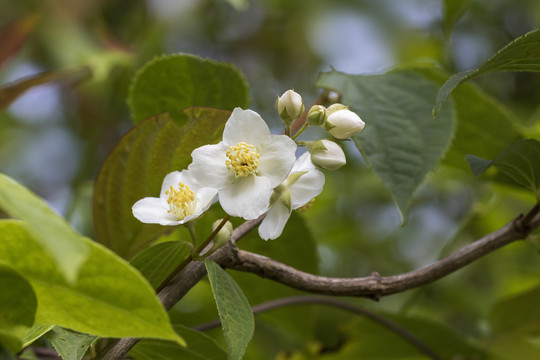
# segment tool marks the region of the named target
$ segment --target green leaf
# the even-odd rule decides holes
[[[55,325],[35,325],[30,329],[22,339],[23,343],[23,347],[27,347],[28,346],[51,330],[54,326]]]
[[[494,306],[490,315],[490,324],[495,334],[510,333],[517,333],[521,336],[529,334],[538,334],[540,331],[540,308],[538,305],[540,302],[540,286],[501,301]]]
[[[79,235],[40,198],[23,186],[6,176],[0,173],[0,207],[8,214],[15,218],[25,221],[29,232],[47,251],[52,257],[65,278],[72,283],[76,279],[79,269],[88,257],[89,251],[88,247]]]
[[[148,280],[154,289],[158,287],[176,267],[182,263],[190,254],[190,247],[188,244],[178,241],[169,241],[167,242],[159,243],[143,251],[130,261],[131,265],[140,271],[143,276]]]
[[[14,354],[3,347],[1,343],[0,344],[0,360],[17,360],[17,358]]]
[[[0,299],[0,343],[7,349],[15,353],[19,352],[22,348],[23,343],[22,340],[24,336],[33,325],[37,306],[37,301],[36,296],[31,286],[26,279],[9,266],[0,263],[0,289],[3,289]]]
[[[84,355],[92,343],[96,341],[98,337],[90,335],[79,333],[56,326],[47,335],[47,337],[52,344],[54,348],[63,360],[80,360]]]
[[[238,360],[242,358],[246,348],[254,333],[254,318],[251,307],[239,286],[236,283],[219,265],[210,260],[205,260],[205,264],[213,293],[215,298],[224,333],[228,348],[228,356],[229,360]]]
[[[436,84],[414,71],[402,71],[373,76],[351,75],[333,71],[319,75],[317,86],[336,90],[342,94],[344,103],[350,106],[366,123],[366,128],[352,139],[393,197],[401,212],[404,224],[406,222],[412,196],[429,172],[433,170],[448,148],[454,131],[454,114],[451,107],[445,107],[436,122],[431,115],[431,108],[437,88]]]
[[[186,123],[188,119],[183,111],[190,107],[207,107],[232,111],[236,107],[246,108],[249,104],[249,90],[246,82],[240,71],[230,64],[200,58],[196,56],[185,54],[178,54],[156,58],[146,64],[136,75],[130,87],[128,101],[134,123],[136,124],[150,117],[167,112],[178,125]]]
[[[464,14],[471,6],[475,0],[444,0],[443,21],[443,28],[444,34],[446,39],[449,39],[454,26]]]
[[[348,342],[339,354],[339,358],[348,359],[422,359],[426,358],[424,354],[401,336],[381,325],[365,318],[361,318],[353,324]],[[485,352],[480,348],[469,343],[467,339],[449,327],[422,317],[413,317],[388,314],[378,314],[397,324],[418,339],[432,350],[441,359],[487,359]],[[327,360],[335,359],[331,357]]]
[[[456,87],[462,83],[481,75],[493,72],[524,71],[540,72],[540,46],[537,45],[540,41],[540,29],[536,29],[517,38],[500,50],[483,64],[476,69],[462,72],[455,74],[449,78],[439,91],[433,111],[433,116],[437,116],[442,106],[442,104]]]
[[[131,210],[134,203],[143,197],[158,197],[163,179],[169,172],[185,169],[191,162],[191,153],[195,148],[220,141],[225,123],[231,112],[212,109],[193,108],[185,110],[190,122],[181,127],[177,126],[167,114],[145,120],[139,124],[122,138],[117,146],[108,157],[103,166],[96,181],[93,202],[93,208],[96,240],[111,249],[124,258],[130,259],[154,241],[157,236],[173,228],[157,225],[143,224],[134,217]]]
[[[159,340],[141,340],[129,353],[130,356],[137,360],[227,360],[227,353],[211,338],[203,333],[176,324],[174,328],[177,333],[185,339],[187,346],[182,347],[172,342]]]
[[[81,332],[106,337],[145,337],[160,338],[182,342],[172,329],[167,314],[149,284],[139,273],[123,260],[107,249],[88,239],[83,238],[90,251],[88,259],[81,267],[76,283],[68,283],[61,275],[52,259],[33,238],[27,230],[26,224],[12,220],[2,220],[0,224],[0,232],[2,239],[0,243],[0,261],[14,268],[29,281],[33,288],[39,304],[36,315],[35,325],[54,324]]]
[[[480,157],[472,155],[467,155],[466,157],[468,164],[469,162],[470,169],[474,176],[476,177],[480,175],[484,172],[493,164],[493,160],[490,160],[484,159]]]
[[[450,148],[443,159],[443,163],[468,171],[469,167],[466,160],[466,154],[475,154],[482,157],[489,157],[502,151],[511,143],[522,137],[518,130],[516,117],[498,101],[488,95],[472,82],[456,88],[452,95],[457,122],[455,134]],[[448,73],[436,67],[431,64],[414,64],[412,69],[432,80],[442,85],[448,77]]]
[[[476,177],[485,171],[492,165],[496,167],[500,172],[499,177],[502,181],[518,185],[534,192],[537,198],[540,199],[540,141],[533,139],[523,139],[515,142],[504,150],[492,161],[473,156],[467,157],[472,171]]]

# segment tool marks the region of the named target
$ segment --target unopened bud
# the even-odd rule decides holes
[[[327,109],[324,106],[320,105],[313,105],[310,109],[308,113],[307,118],[306,120],[309,125],[316,126],[322,126],[326,121],[328,117]]]
[[[292,90],[287,90],[282,96],[277,98],[275,106],[278,113],[280,117],[286,125],[290,125],[302,115],[305,109],[302,98],[299,94]]]
[[[339,103],[334,103],[327,108],[328,112],[329,115],[337,111],[342,110],[350,108],[349,107],[343,104]]]
[[[231,222],[227,221],[224,225],[219,231],[214,238],[213,243],[212,251],[228,243],[230,240],[233,230],[233,226]],[[224,219],[220,219],[215,221],[212,225],[212,232],[216,229],[223,220]]]
[[[329,115],[326,122],[324,125],[325,129],[336,139],[346,139],[363,130],[365,124],[357,114],[349,110],[346,106],[339,104],[335,104],[328,108]],[[337,106],[332,110],[332,106]]]
[[[346,164],[346,160],[345,155],[342,149],[338,144],[330,140],[322,139],[306,145],[308,149],[311,154],[311,160],[313,164],[322,168],[330,170],[336,170]]]

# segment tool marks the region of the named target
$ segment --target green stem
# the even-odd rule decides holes
[[[286,125],[285,128],[285,135],[289,136],[290,138],[291,130],[291,125]]]
[[[156,289],[156,293],[158,293],[177,275],[191,262],[193,261],[193,257],[199,257],[200,253],[214,238],[217,234],[230,218],[228,214],[221,222],[204,242],[196,249],[192,251],[192,255],[190,255],[176,268],[169,275]],[[193,230],[194,233],[194,225],[192,230],[190,230],[190,235]],[[190,229],[190,227],[187,228]]]
[[[191,239],[194,246],[196,245],[196,232],[195,225],[196,221],[190,221],[192,222],[188,222],[185,224],[184,225],[188,230],[190,234]]]
[[[293,140],[295,140],[309,125],[306,123],[305,122],[295,135],[290,138]]]

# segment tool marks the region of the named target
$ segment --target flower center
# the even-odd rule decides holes
[[[226,153],[228,160],[226,160],[226,164],[229,171],[233,171],[236,177],[246,177],[251,174],[256,174],[260,156],[253,145],[248,144],[244,142],[241,142],[229,147]]]
[[[191,215],[195,213],[197,204],[195,194],[190,188],[189,186],[179,182],[177,191],[171,184],[170,189],[165,190],[165,194],[168,195],[167,202],[169,204],[169,208],[168,212],[176,217],[180,220],[184,219],[187,216]]]

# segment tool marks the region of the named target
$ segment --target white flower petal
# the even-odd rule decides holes
[[[199,214],[205,211],[212,205],[213,201],[217,195],[218,190],[214,188],[200,188],[196,193],[197,205],[196,214]]]
[[[306,152],[300,156],[295,162],[291,170],[291,174],[292,172],[301,171],[308,171],[315,168],[315,167],[311,161],[309,152]]]
[[[313,168],[303,175],[293,184],[289,186],[289,188],[291,199],[291,205],[292,209],[296,209],[304,205],[317,196],[322,192],[325,181],[324,174],[320,170]]]
[[[256,219],[267,210],[272,189],[270,182],[267,178],[255,176],[247,176],[249,177],[239,179],[229,187],[219,191],[219,200],[222,207],[226,213],[232,216],[242,217],[247,220]]]
[[[195,149],[192,153],[193,162],[189,165],[188,169],[196,181],[203,187],[210,187],[220,189],[227,187],[234,181],[234,174],[230,173],[225,163],[227,159],[226,154],[226,149],[224,143],[220,142],[219,144],[213,145],[206,145]]]
[[[133,205],[132,210],[134,216],[139,220],[144,223],[158,224],[163,225],[177,225],[181,223],[173,216],[167,213],[167,210],[162,206],[160,198],[147,197],[138,201]]]
[[[243,110],[239,108],[235,108],[232,114],[225,125],[223,136],[223,141],[227,146],[233,146],[240,142],[244,142],[248,144],[256,146],[262,142],[266,137],[270,135],[270,131],[266,123],[259,114],[251,110]]]
[[[279,201],[275,201],[270,207],[270,209],[260,225],[258,231],[261,238],[265,240],[275,239],[281,235],[286,224],[290,216],[290,212],[288,208]]]
[[[296,143],[287,136],[283,135],[271,135],[264,140],[259,146],[258,148],[260,155],[258,170],[260,176],[267,177],[271,182],[272,188],[273,188],[280,184],[288,175],[295,161]]]

